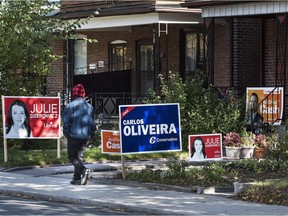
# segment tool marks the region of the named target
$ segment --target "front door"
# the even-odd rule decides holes
[[[140,85],[140,89],[141,95],[147,95],[149,91],[149,89],[154,89],[154,55],[153,44],[148,42],[140,42],[138,48],[138,52],[139,68],[138,66]]]

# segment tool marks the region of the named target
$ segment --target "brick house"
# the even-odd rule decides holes
[[[285,108],[283,121],[285,121],[285,113],[287,113],[287,101],[286,97],[287,91],[287,45],[287,23],[288,1],[212,1],[188,0],[182,5],[189,8],[201,8],[205,25],[204,26],[209,38],[208,47],[209,52],[206,57],[206,73],[209,77],[210,82],[215,86],[224,90],[228,87],[236,87],[245,91],[245,87],[284,87],[285,94],[284,99]]]
[[[75,32],[80,38],[76,40],[55,41],[55,53],[65,56],[59,61],[54,63],[52,76],[47,78],[47,93],[61,91],[64,100],[68,101],[72,86],[80,82],[84,84],[88,94],[95,99],[92,104],[96,107],[96,114],[104,112],[109,116],[116,114],[115,106],[119,104],[118,96],[125,94],[132,98],[147,95],[149,88],[159,89],[158,77],[159,73],[167,76],[169,71],[182,74],[192,73],[198,68],[202,68],[204,59],[203,48],[203,26],[200,9],[190,9],[181,5],[182,1],[162,1],[151,0],[147,1],[63,1],[60,11],[57,15],[63,19],[83,19],[92,15],[88,22]],[[97,40],[97,43],[88,43],[84,38]],[[111,104],[110,110],[106,109],[102,104]]]
[[[55,63],[53,67],[54,74],[47,81],[47,92],[61,91],[64,99],[69,101],[69,93],[74,84],[83,81],[89,93],[94,94],[95,98],[100,95],[101,99],[93,102],[96,108],[101,107],[96,112],[106,112],[109,116],[116,113],[115,107],[120,103],[115,94],[127,95],[136,98],[147,94],[149,88],[159,89],[158,75],[162,74],[167,77],[169,71],[180,73],[183,78],[186,73],[193,73],[198,67],[206,73],[209,82],[223,92],[228,88],[235,87],[245,93],[246,87],[274,87],[283,86],[286,94],[287,24],[288,3],[284,1],[211,1],[196,0],[176,1],[162,1],[151,0],[147,1],[63,1],[59,15],[63,19],[75,19],[83,18],[93,15],[89,22],[76,31],[80,40],[56,41],[54,50],[65,57],[61,60]],[[99,40],[97,43],[87,44],[82,37]],[[110,111],[104,109],[103,104],[111,104]]]

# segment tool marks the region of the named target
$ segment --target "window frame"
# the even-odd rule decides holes
[[[204,43],[204,33],[201,27],[196,28],[198,27],[194,28],[186,28],[182,29],[181,36],[181,44],[180,53],[181,51],[180,60],[180,69],[182,77],[184,78],[188,75],[194,74],[198,69],[203,70],[204,70],[204,64],[205,58],[204,47],[207,43]],[[195,68],[196,69],[187,71],[187,35],[189,35],[190,34],[195,34],[196,42],[196,49],[195,54],[196,52],[195,61]]]
[[[127,60],[127,41],[121,40],[115,40],[109,43],[109,71],[117,71],[124,70],[128,69]],[[119,47],[121,49],[123,53],[122,56],[120,55],[121,58],[120,61],[118,61],[119,55],[115,54],[115,52],[116,54]]]

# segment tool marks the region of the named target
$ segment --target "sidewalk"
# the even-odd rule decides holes
[[[106,207],[113,209],[121,209],[146,214],[163,214],[202,215],[288,215],[288,207],[272,205],[259,204],[235,200],[221,195],[205,195],[192,193],[162,190],[151,190],[144,187],[112,184],[109,182],[90,180],[86,186],[76,186],[68,184],[71,178],[71,172],[72,167],[64,167],[56,167],[61,175],[48,175],[50,176],[35,175],[35,172],[39,174],[39,169],[46,170],[46,173],[53,173],[51,169],[39,168],[34,171],[27,169],[25,174],[20,172],[0,172],[0,193],[4,193],[9,195],[18,194],[36,197],[39,199],[56,201],[57,202],[67,202]],[[96,165],[104,170],[105,165]],[[106,165],[110,168],[117,164],[112,165]]]

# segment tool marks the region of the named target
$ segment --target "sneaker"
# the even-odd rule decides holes
[[[89,175],[90,171],[89,169],[85,168],[83,172],[82,178],[81,181],[81,185],[86,185],[89,179]]]
[[[70,182],[70,184],[75,185],[81,185],[81,179],[72,179]]]

